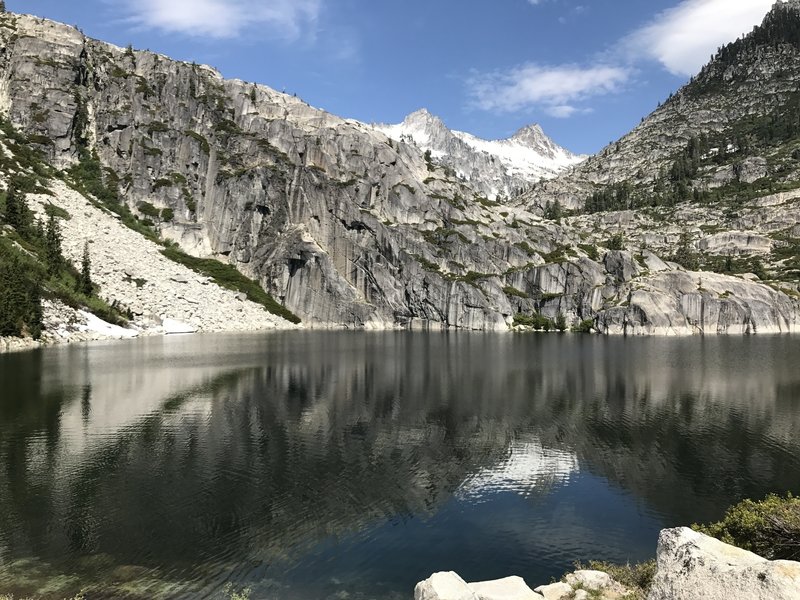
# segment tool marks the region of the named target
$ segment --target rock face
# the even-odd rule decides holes
[[[63,168],[96,155],[106,181],[132,210],[155,220],[160,233],[196,256],[217,258],[240,269],[310,326],[377,328],[507,330],[519,316],[564,317],[568,326],[590,320],[598,331],[617,334],[781,332],[798,331],[799,301],[758,283],[722,276],[688,273],[665,261],[678,234],[660,224],[651,232],[639,226],[647,220],[641,213],[612,213],[545,220],[536,201],[498,203],[487,199],[484,186],[495,177],[477,140],[453,132],[452,147],[469,147],[473,173],[456,174],[437,160],[427,160],[418,144],[393,140],[375,127],[334,116],[264,86],[226,80],[212,68],[174,61],[153,53],[128,50],[87,38],[76,29],[32,16],[0,14],[0,111],[41,146],[52,163]],[[106,253],[94,263],[107,266],[100,282],[110,294],[142,315],[173,318],[200,330],[214,330],[230,320],[204,315],[210,301],[198,276],[164,264],[157,250],[132,237],[130,243],[157,262]],[[122,226],[106,226],[111,217],[76,204],[75,241],[66,248],[72,259],[87,238],[100,249],[108,238],[127,235]],[[766,205],[732,215],[736,230],[761,235],[773,226],[798,227],[800,209]],[[559,162],[560,151],[535,128],[527,128],[501,147],[528,148]],[[136,285],[150,266],[158,270],[174,302]],[[623,228],[638,232],[622,252],[606,250],[608,233]],[[563,199],[568,207],[569,188],[606,172],[594,163],[578,167]],[[671,153],[678,142],[662,141],[652,128],[635,134],[658,152]],[[221,293],[219,297],[243,310],[242,326],[260,322],[247,303]],[[610,174],[627,172],[644,160],[622,153]],[[55,196],[72,203],[69,190],[59,188]],[[708,248],[727,252],[732,240]],[[757,173],[755,162],[746,172]]]
[[[785,600],[795,600],[800,597],[800,563],[789,561],[769,561],[749,552],[728,545],[687,528],[663,530],[659,538],[656,578],[647,600]]]
[[[556,144],[546,136],[539,125],[531,125],[520,130],[509,139],[488,141],[464,132],[452,131],[437,117],[422,109],[408,116],[400,125],[375,125],[377,129],[395,140],[415,144],[422,150],[431,152],[432,158],[454,170],[457,175],[470,183],[475,190],[493,200],[500,196],[510,197],[519,194],[534,182],[554,177],[587,157],[575,155]]]

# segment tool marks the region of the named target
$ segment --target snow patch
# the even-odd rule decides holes
[[[107,322],[103,320],[91,313],[82,310],[78,312],[82,319],[84,319],[84,323],[78,326],[79,331],[94,333],[112,339],[128,339],[138,337],[139,332],[131,329],[127,329]]]

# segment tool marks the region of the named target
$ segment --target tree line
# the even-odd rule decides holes
[[[91,260],[87,243],[84,248],[81,270],[77,270],[65,260],[62,250],[62,234],[59,218],[54,210],[50,210],[46,219],[36,219],[27,202],[26,195],[18,189],[12,177],[6,189],[0,223],[5,231],[0,240],[0,336],[30,336],[37,339],[41,336],[43,325],[42,297],[51,295],[53,289],[70,285],[74,293],[87,299],[94,295],[95,287],[91,277]]]

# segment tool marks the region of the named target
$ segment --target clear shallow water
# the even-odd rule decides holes
[[[577,560],[637,561],[653,556],[659,528],[718,518],[728,505],[742,498],[800,489],[800,339],[788,337],[697,339],[607,339],[583,336],[373,333],[291,333],[270,335],[173,337],[55,349],[0,357],[0,592],[59,598],[99,583],[109,597],[222,598],[225,584],[252,588],[252,599],[411,598],[414,584],[434,571],[454,569],[471,581],[519,574],[534,585],[559,576]]]

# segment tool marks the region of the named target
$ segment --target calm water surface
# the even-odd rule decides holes
[[[0,357],[0,592],[56,599],[99,584],[105,592],[87,597],[223,598],[226,584],[252,588],[252,599],[410,599],[414,584],[434,571],[453,569],[470,581],[519,574],[535,585],[559,576],[577,560],[636,561],[653,557],[659,528],[718,518],[728,505],[742,498],[800,489],[800,338],[784,337],[700,339],[607,339],[587,336],[372,333],[291,333],[266,335],[173,337],[55,349]]]

